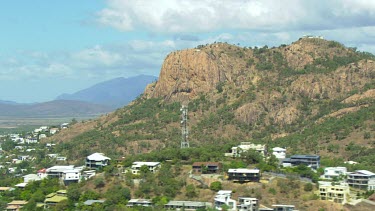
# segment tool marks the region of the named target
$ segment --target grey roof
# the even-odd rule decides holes
[[[191,201],[171,201],[167,203],[166,206],[207,206],[211,204],[209,202],[205,202]]]
[[[88,200],[84,202],[85,205],[89,205],[89,206],[93,204],[94,203],[103,203],[106,201],[104,200]]]
[[[314,158],[320,158],[320,156],[318,155],[292,155],[291,158],[294,159],[296,158],[299,159]]]

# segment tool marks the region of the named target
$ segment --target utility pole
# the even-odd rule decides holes
[[[182,106],[180,110],[182,113],[181,129],[182,133],[181,144],[181,148],[189,148],[188,135],[188,130],[187,126],[188,118],[188,110],[187,106],[183,105]]]

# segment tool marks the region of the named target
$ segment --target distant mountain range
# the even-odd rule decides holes
[[[62,100],[56,100],[42,103],[27,104],[7,103],[0,102],[0,117],[39,117],[37,118],[46,117],[56,117],[79,116],[83,116],[96,115],[109,112],[113,110],[112,108],[106,106],[89,103],[80,101]]]
[[[63,94],[57,97],[57,99],[52,101],[40,103],[19,103],[11,101],[0,100],[0,117],[55,117],[78,116],[91,116],[109,112],[115,109],[126,105],[133,100],[143,92],[148,84],[156,80],[158,77],[145,75],[140,75],[129,78],[117,78],[100,83],[72,94]]]
[[[125,78],[121,77],[106,81],[95,85],[72,94],[62,94],[55,99],[60,100],[74,100],[83,101],[96,104],[104,105],[113,108],[117,108],[122,107],[126,105],[133,100],[138,96],[144,92],[146,85],[158,79],[154,76],[144,75],[140,75],[135,77]]]

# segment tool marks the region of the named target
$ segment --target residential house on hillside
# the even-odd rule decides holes
[[[212,204],[208,202],[189,201],[169,201],[168,203],[164,205],[164,208],[168,210],[206,210],[207,208],[212,206]]]
[[[68,200],[67,195],[67,191],[65,190],[60,190],[55,193],[48,194],[44,202],[45,206],[44,208],[47,209],[57,205],[59,203],[63,201]]]
[[[237,169],[229,169],[227,174],[228,178],[228,180],[231,180],[235,182],[259,182],[260,180],[260,170],[258,169],[248,169],[241,168]]]
[[[299,164],[305,165],[313,169],[318,169],[320,165],[320,156],[316,155],[293,155],[289,158],[285,158],[282,162],[284,167],[292,166],[296,166],[301,165]]]
[[[8,203],[6,209],[4,210],[11,211],[17,211],[22,210],[20,209],[28,203],[29,202],[22,200],[16,200],[12,201]]]
[[[338,179],[339,177],[343,177],[347,175],[347,168],[345,167],[327,167],[324,169],[324,173],[321,177],[321,179],[332,180],[333,178],[337,178]]]
[[[293,205],[286,205],[278,204],[276,205],[272,205],[273,209],[273,211],[293,211],[295,210],[295,206]]]
[[[254,198],[246,197],[240,197],[238,198],[239,204],[237,206],[238,211],[258,211],[259,205],[258,199]]]
[[[69,170],[64,170],[62,175],[62,179],[65,185],[68,185],[72,183],[78,183],[80,181],[81,175],[80,170],[76,169],[67,169]]]
[[[153,206],[153,204],[151,200],[149,199],[132,199],[130,200],[129,200],[126,206],[129,207],[140,206],[145,207],[149,207]]]
[[[92,155],[88,156],[87,155],[86,162],[86,167],[95,169],[99,169],[104,167],[108,165],[111,159],[108,157],[104,156],[104,154],[102,153],[93,153]]]
[[[217,210],[223,210],[223,205],[225,205],[229,208],[226,210],[230,211],[234,211],[237,210],[237,204],[236,200],[232,199],[231,200],[232,191],[230,190],[221,190],[219,191],[218,191],[214,199],[214,208]]]
[[[343,204],[347,203],[348,198],[350,194],[350,192],[349,187],[347,183],[336,183],[324,181],[319,181],[319,196],[321,200],[326,200],[338,203],[342,203]]]
[[[218,162],[194,162],[192,166],[193,173],[198,174],[200,173],[205,174],[215,174],[220,173],[220,172],[222,168],[222,164]]]
[[[240,157],[242,153],[250,150],[254,150],[258,152],[264,157],[265,157],[267,152],[266,150],[266,146],[261,144],[254,144],[250,142],[241,142],[241,144],[237,146],[231,148],[231,152],[229,153],[225,153],[225,156],[230,157]]]
[[[28,174],[24,176],[23,175],[24,181],[24,183],[28,183],[34,181],[38,181],[42,179],[36,174]]]
[[[348,183],[350,187],[361,189],[368,190],[368,191],[375,190],[375,173],[365,170],[356,170],[358,171],[348,173],[347,182]]]
[[[275,155],[276,158],[281,159],[287,158],[286,157],[286,149],[278,147],[274,147],[272,150],[272,154]]]
[[[74,165],[70,165],[68,166],[54,166],[47,169],[46,168],[46,173],[48,178],[57,178],[61,179],[63,177],[64,171],[70,170],[74,170]]]
[[[51,128],[49,131],[50,134],[52,135],[56,134],[59,130],[58,128]]]
[[[139,174],[140,172],[140,170],[142,166],[147,166],[148,168],[151,173],[155,173],[160,166],[160,162],[133,162],[132,167],[131,165],[131,170],[132,174]]]
[[[62,123],[60,126],[61,129],[67,129],[69,127],[69,123]]]

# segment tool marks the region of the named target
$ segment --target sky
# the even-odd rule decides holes
[[[215,42],[226,42],[243,46],[277,46],[290,43],[307,34],[321,36],[328,40],[334,40],[342,43],[348,47],[355,47],[359,50],[375,53],[375,0],[369,0],[199,0],[32,0],[7,0],[0,3],[0,99],[25,103],[49,101],[64,93],[72,93],[103,81],[119,77],[130,77],[142,74],[158,76],[163,60],[170,52]]]

